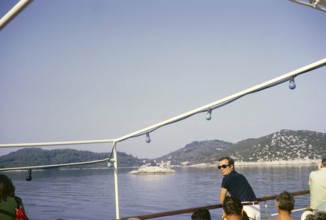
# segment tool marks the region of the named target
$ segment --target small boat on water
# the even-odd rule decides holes
[[[150,163],[143,165],[136,170],[129,172],[129,174],[143,174],[147,175],[154,174],[174,174],[175,172],[175,170],[170,169],[170,165],[169,162],[165,163],[162,161],[159,166],[155,164],[154,165]]]
[[[130,172],[128,173],[131,174],[146,174],[144,175],[153,174],[174,174],[175,172],[176,171],[168,168],[156,166],[143,166],[138,169]]]

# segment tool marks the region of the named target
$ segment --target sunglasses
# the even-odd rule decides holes
[[[218,170],[219,169],[223,168],[224,169],[228,167],[230,165],[220,165],[222,166],[218,166]]]

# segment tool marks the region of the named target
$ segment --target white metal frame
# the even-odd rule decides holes
[[[290,0],[290,1],[306,6],[316,9],[321,11],[326,12],[326,0]]]
[[[112,162],[114,162],[114,179],[115,195],[116,215],[116,219],[120,219],[119,205],[118,182],[118,176],[117,153],[117,143],[124,141],[128,139],[133,138],[147,134],[156,130],[161,127],[169,125],[185,119],[190,117],[196,114],[210,111],[216,109],[232,102],[246,95],[250,94],[275,86],[283,83],[293,79],[299,75],[303,74],[322,67],[326,65],[326,58],[320,60],[308,65],[288,73],[242,91],[208,104],[193,110],[158,123],[134,132],[115,139],[96,140],[78,141],[56,142],[32,143],[4,144],[0,144],[0,148],[4,148],[21,147],[21,148],[28,147],[43,146],[41,147],[60,145],[92,144],[101,143],[113,143],[113,151],[112,149],[113,157]],[[8,169],[32,169],[36,167],[21,167],[19,168],[5,168]],[[74,165],[90,163],[91,162],[82,162],[80,163],[74,163]],[[49,168],[46,166],[36,166],[39,168]],[[100,162],[104,161],[107,159],[99,161]]]
[[[230,103],[246,95],[272,87],[290,80],[301,74],[308,72],[326,65],[326,58],[278,77],[232,95],[185,113],[137,131],[115,139],[96,140],[78,141],[56,142],[31,143],[5,144],[0,144],[0,148],[25,147],[34,147],[38,146],[41,147],[61,145],[93,144],[102,143],[113,143],[113,151],[112,149],[113,159],[109,158],[114,164],[114,183],[115,195],[116,215],[116,219],[120,219],[118,185],[118,175],[117,152],[117,143],[132,138],[144,135],[154,131],[161,127],[183,120],[196,114],[213,110]],[[31,0],[20,0],[17,4],[0,19],[0,31],[25,8],[33,1]],[[10,168],[0,169],[0,171],[7,170],[27,169],[48,168],[66,166],[78,165],[96,163],[108,161],[108,157],[107,159],[93,161],[63,164],[36,166]],[[326,8],[320,6],[320,4],[326,7],[326,0],[310,0],[310,2],[306,2],[297,0],[289,0],[291,1],[326,12]]]
[[[1,30],[13,19],[24,9],[33,1],[31,0],[20,0],[17,4],[8,11],[0,20],[0,30]]]

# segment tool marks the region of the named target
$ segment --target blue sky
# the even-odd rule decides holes
[[[33,2],[0,32],[0,144],[39,142],[89,140],[117,138],[225,97],[309,64],[326,57],[326,30],[325,25],[326,13],[284,0],[223,1],[163,0],[150,1],[136,0],[122,1],[100,0],[46,0]],[[233,142],[237,142],[247,138],[257,138],[283,129],[304,130],[326,132],[326,110],[325,93],[326,71],[324,67],[296,78],[297,88],[291,91],[285,84],[247,96],[222,108],[215,110],[211,121],[205,121],[205,114],[200,114],[181,122],[151,132],[152,143],[146,144],[144,136],[118,143],[118,150],[140,157],[154,158],[176,150],[194,141],[218,139]],[[54,148],[73,148],[98,152],[110,152],[112,144],[64,146]],[[11,6],[9,1],[0,1],[0,15]],[[0,155],[17,149],[0,149]]]

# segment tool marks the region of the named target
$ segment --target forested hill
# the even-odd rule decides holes
[[[326,133],[322,133],[310,131],[302,130],[298,131],[288,130],[283,130],[260,138],[254,139],[248,139],[235,144],[234,144],[230,150],[230,155],[232,155],[239,160],[242,161],[254,162],[259,161],[277,161],[281,160],[285,161],[302,160],[307,159],[316,160],[326,156]]]
[[[26,148],[8,154],[0,157],[0,168],[15,167],[29,166],[48,165],[57,164],[72,163],[90,161],[97,160],[101,160],[109,157],[111,153],[96,153],[88,151],[83,151],[71,149],[65,149],[45,150],[38,148]],[[142,160],[122,152],[117,152],[118,159],[118,167],[127,167],[138,166],[142,164]],[[88,165],[83,165],[83,167],[106,167],[106,162],[101,163]]]
[[[264,162],[288,161],[317,160],[326,156],[326,134],[312,131],[301,130],[297,131],[291,130],[283,130],[258,138],[247,139],[234,144],[227,142],[216,140],[200,141],[196,141],[187,145],[183,148],[156,159],[159,160],[170,160],[172,164],[187,164],[189,165],[201,163],[209,163],[216,162],[217,159],[223,156],[231,156],[239,162],[257,162],[266,161]]]
[[[284,161],[316,160],[326,156],[326,134],[318,132],[301,130],[297,131],[289,130],[282,130],[262,137],[247,139],[234,144],[229,142],[217,140],[195,141],[173,152],[158,158],[151,158],[159,163],[162,161],[171,161],[171,165],[189,165],[203,163],[215,163],[217,159],[223,156],[231,156],[239,162],[258,162],[265,161],[269,162]],[[43,165],[81,162],[104,159],[109,157],[109,153],[96,153],[88,151],[81,151],[70,149],[44,150],[37,148],[32,148],[28,149],[22,149],[0,157],[0,168],[13,167]],[[143,159],[139,159],[125,153],[118,152],[118,167],[128,167],[139,166],[143,164]],[[105,162],[89,166],[106,166]]]

